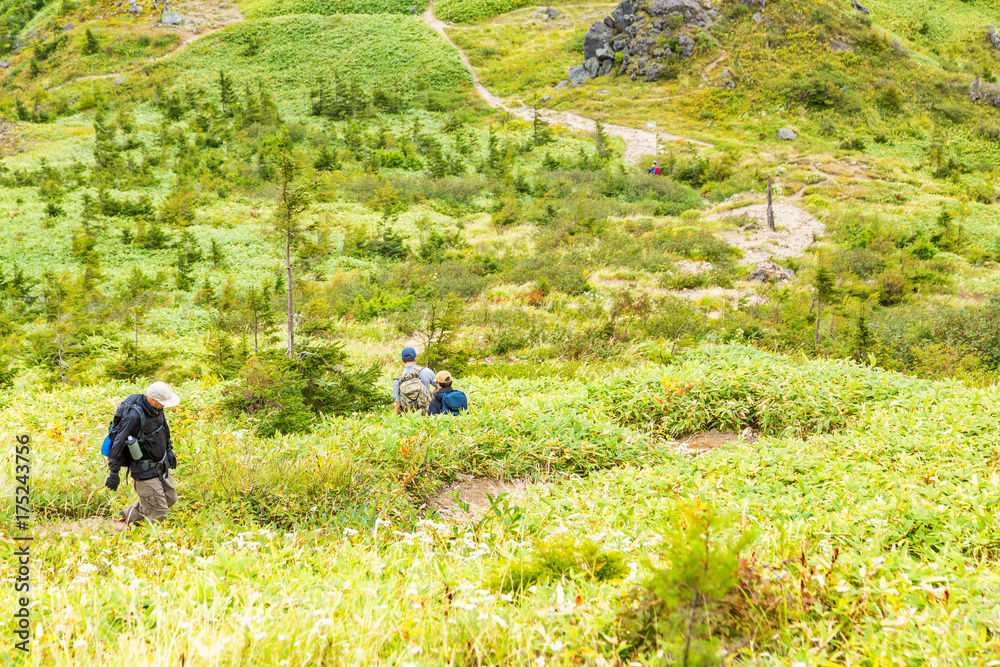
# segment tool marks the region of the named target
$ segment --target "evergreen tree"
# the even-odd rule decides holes
[[[831,272],[825,266],[820,266],[817,270],[813,284],[815,291],[816,309],[815,332],[815,347],[818,351],[820,336],[820,329],[821,307],[824,302],[828,302],[833,296],[836,290],[834,278]]]
[[[220,247],[215,239],[212,239],[210,245],[209,258],[214,268],[222,268],[226,263],[224,254]]]
[[[224,116],[233,116],[233,107],[235,95],[231,78],[227,76],[224,71],[220,69],[218,82],[220,91],[221,111]]]
[[[85,35],[85,43],[82,51],[84,55],[89,55],[96,54],[100,49],[100,44],[96,37],[93,33],[90,28],[87,28]]]
[[[547,122],[542,119],[536,106],[533,110],[532,130],[533,130],[532,138],[534,146],[541,145],[552,140],[551,130]]]
[[[595,123],[595,144],[597,159],[598,163],[603,164],[610,158],[610,148],[607,139],[607,135],[604,129],[604,123],[598,118]]]
[[[864,361],[868,356],[874,341],[874,337],[866,320],[864,309],[861,309],[858,315],[853,343],[855,360],[860,361]]]
[[[271,286],[264,283],[256,287],[252,286],[245,291],[241,300],[248,328],[253,334],[254,354],[259,354],[260,346],[260,338],[268,335],[275,325],[274,317],[275,311],[272,298],[273,294]]]
[[[275,229],[283,236],[286,286],[286,327],[287,343],[286,356],[294,359],[294,283],[292,253],[293,248],[301,236],[311,227],[302,221],[298,216],[309,207],[310,195],[307,189],[294,183],[298,170],[290,150],[282,154],[279,170],[281,182],[278,203],[275,218]]]

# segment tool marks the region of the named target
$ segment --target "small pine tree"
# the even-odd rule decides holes
[[[224,71],[220,69],[218,82],[220,90],[221,108],[223,115],[229,116],[233,116],[233,102],[235,98],[231,77],[227,77]]]
[[[595,124],[595,145],[598,163],[605,163],[610,157],[610,148],[607,139],[607,135],[605,131],[603,122],[599,118]]]
[[[835,293],[836,288],[834,278],[832,274],[826,267],[820,266],[817,270],[813,285],[815,290],[816,306],[815,337],[815,346],[818,350],[820,337],[820,327],[821,307],[823,303],[829,301]]]
[[[866,359],[873,344],[874,338],[866,320],[863,308],[859,313],[856,325],[856,329],[854,337],[854,358],[858,361],[862,361]]]
[[[536,106],[533,110],[533,119],[532,124],[533,134],[532,136],[534,145],[541,145],[547,143],[552,140],[551,130],[547,122],[542,119]]]
[[[225,264],[225,256],[223,252],[215,239],[211,239],[209,255],[210,260],[215,268],[222,268]]]
[[[85,43],[82,51],[84,55],[92,55],[97,53],[100,49],[100,44],[98,40],[89,27],[88,29],[87,27],[85,37]]]

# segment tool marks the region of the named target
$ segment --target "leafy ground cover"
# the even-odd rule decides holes
[[[686,503],[715,508],[718,545],[741,532],[758,535],[747,547],[741,578],[745,606],[719,608],[708,621],[718,644],[698,633],[693,640],[756,660],[862,662],[887,653],[915,658],[927,652],[955,662],[982,656],[1000,590],[993,558],[1000,537],[991,518],[997,495],[996,395],[953,383],[926,382],[846,364],[792,361],[739,346],[704,347],[673,365],[639,367],[607,389],[599,374],[586,381],[516,381],[488,391],[470,373],[467,385],[476,407],[468,420],[387,419],[333,420],[307,439],[258,440],[210,410],[217,388],[204,382],[179,388],[188,399],[174,416],[182,468],[177,472],[181,501],[171,526],[113,537],[58,521],[36,548],[43,554],[35,658],[39,664],[94,664],[141,655],[164,661],[183,654],[195,662],[282,660],[301,665],[321,658],[380,662],[545,661],[657,659],[628,644],[629,600],[658,564],[676,556],[667,548]],[[4,435],[26,428],[36,432],[38,507],[51,520],[87,506],[88,512],[112,512],[125,499],[97,489],[100,475],[92,449],[102,417],[125,387],[109,385],[84,391],[21,397],[0,416]],[[774,401],[753,386],[788,397],[787,427],[764,421],[764,437],[754,445],[735,445],[693,458],[673,453],[653,429],[623,430],[609,422],[635,413],[619,394],[658,405],[666,430],[758,423],[752,410],[772,411]],[[467,525],[415,514],[425,493],[460,471],[547,479],[516,505],[501,497],[485,520]],[[573,574],[540,581],[513,597],[489,584],[509,558],[545,551],[585,540],[622,555],[627,569],[605,582]],[[849,414],[829,396],[857,397]]]
[[[373,2],[360,0],[312,0],[308,1],[290,0],[277,1],[271,0],[259,0],[255,2],[242,3],[241,9],[247,18],[260,18],[285,15],[312,14],[324,15],[343,14],[400,14],[409,13],[409,7],[416,7],[418,15],[425,8],[426,3],[413,3],[408,0],[382,0]]]
[[[229,72],[243,81],[264,85],[284,109],[297,114],[305,114],[308,100],[301,94],[316,84],[317,80],[329,78],[335,69],[342,78],[356,80],[367,88],[377,85],[383,86],[397,95],[410,95],[419,90],[457,93],[468,88],[470,79],[454,51],[441,41],[431,29],[415,18],[375,15],[351,15],[324,17],[310,15],[248,21],[202,40],[162,67],[169,72],[184,72],[185,85],[207,87],[217,80],[219,71]]]

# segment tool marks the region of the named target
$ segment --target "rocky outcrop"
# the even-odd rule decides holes
[[[584,37],[584,63],[571,68],[566,80],[556,86],[578,85],[588,79],[613,73],[629,76],[631,80],[657,81],[668,71],[676,72],[676,62],[690,57],[697,47],[700,30],[708,30],[712,25],[717,13],[708,0],[623,0],[609,15],[591,25]],[[762,6],[765,0],[753,0]]]
[[[829,49],[834,52],[853,52],[853,47],[849,44],[835,38],[831,38],[829,42]]]
[[[1000,51],[1000,31],[994,26],[989,26],[987,30],[988,32],[988,38],[993,47]]]
[[[767,260],[759,263],[747,277],[747,282],[768,283],[776,283],[793,279],[794,273],[781,267],[772,261]]]
[[[790,129],[786,128],[782,128],[777,131],[777,135],[780,140],[786,141],[790,141],[794,140],[798,138],[798,134],[794,131]]]
[[[970,87],[970,99],[975,102],[982,101],[994,107],[1000,108],[1000,84],[992,83],[982,83],[978,75]]]
[[[532,15],[534,18],[546,21],[555,20],[563,16],[562,12],[551,7],[546,7]]]
[[[864,6],[859,3],[858,0],[852,0],[852,8],[867,15],[871,12]]]

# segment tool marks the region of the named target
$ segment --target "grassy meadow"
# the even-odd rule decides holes
[[[719,19],[675,77],[648,84],[612,77],[553,92],[552,88],[582,56],[582,35],[614,5],[560,1],[563,18],[543,23],[523,1],[439,0],[434,9],[486,88],[501,97],[638,128],[647,123],[712,144],[665,143],[632,165],[621,138],[491,110],[477,96],[458,53],[400,2],[253,0],[237,5],[244,19],[153,63],[194,33],[150,26],[156,16],[85,1],[22,6],[4,2],[0,113],[0,442],[32,435],[32,644],[24,656],[5,635],[0,665],[693,665],[991,664],[1000,658],[998,369],[1000,365],[1000,119],[995,108],[969,101],[967,85],[1000,65],[983,27],[1000,19],[988,1],[868,0],[869,16],[818,0],[773,0],[759,24],[742,2],[718,2]],[[98,449],[117,402],[156,380],[169,381],[183,401],[170,411],[179,500],[164,523],[115,533],[113,520],[135,497],[129,483],[111,493]],[[472,406],[461,418],[394,416],[388,390],[408,344],[420,349],[420,364],[451,371]],[[764,233],[748,217],[770,177],[778,200],[802,216],[779,218],[774,239],[803,248],[774,258],[790,277],[774,284],[748,281]],[[14,548],[13,503],[0,514],[0,541]],[[10,448],[0,493],[13,499],[18,480]],[[286,356],[288,296],[293,300],[295,355]],[[7,574],[0,613],[9,618],[16,603]],[[716,85],[724,68],[738,81],[733,92]],[[802,239],[801,220],[814,221],[825,231]],[[782,126],[800,133],[793,143],[775,138]],[[832,38],[850,43],[849,54],[829,50]],[[664,175],[645,174],[656,158]]]

